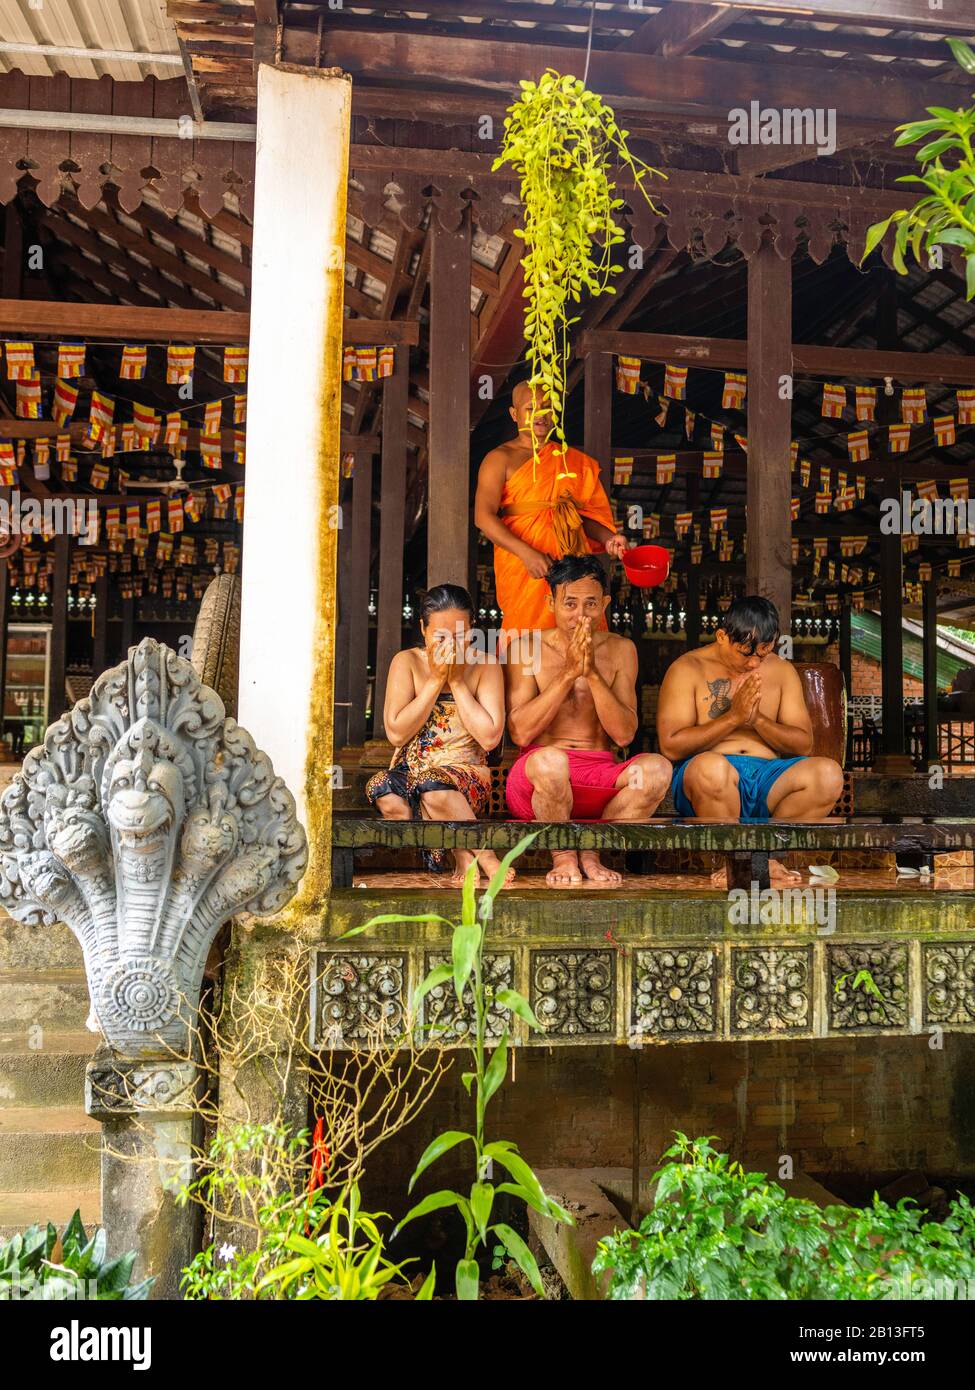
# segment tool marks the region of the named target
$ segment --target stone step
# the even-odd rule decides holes
[[[26,1192],[0,1190],[0,1238],[7,1238],[35,1224],[46,1225],[49,1221],[62,1231],[76,1209],[80,1211],[82,1221],[89,1236],[99,1223],[101,1202],[99,1188],[95,1186]]]
[[[83,1029],[69,1031],[44,1031],[41,1037],[43,1047],[37,1048],[30,1045],[33,1038],[20,1029],[14,1032],[0,1031],[0,1106],[83,1106],[85,1065],[95,1053],[99,1037]]]
[[[0,1031],[5,1033],[19,1030],[56,1028],[59,1032],[69,1029],[83,1029],[91,1008],[87,983],[82,970],[37,970],[0,973]]]
[[[74,1186],[95,1187],[99,1180],[100,1126],[79,1106],[31,1107],[0,1109],[0,1191],[48,1191]]]

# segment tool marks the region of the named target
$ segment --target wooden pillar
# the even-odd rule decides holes
[[[337,568],[336,597],[337,619],[335,628],[333,746],[336,751],[349,745],[349,687],[351,625],[350,578],[352,535],[351,480],[345,480],[339,511],[342,521],[337,540]]]
[[[96,680],[108,667],[107,640],[107,630],[109,599],[109,574],[105,572],[98,576],[95,582],[95,599],[93,649],[93,675]]]
[[[923,590],[923,690],[924,712],[924,748],[925,766],[929,767],[940,762],[938,730],[937,639],[937,579],[924,581]]]
[[[782,633],[790,632],[792,591],[791,538],[791,401],[782,390],[782,378],[792,374],[792,258],[782,259],[770,244],[764,244],[748,263],[747,394],[747,434],[748,438],[746,587],[749,593],[766,596],[778,607]]]
[[[431,224],[429,418],[427,585],[445,583],[468,586],[471,521],[470,472],[470,335],[471,235],[467,217],[457,231],[443,229],[434,208]]]
[[[383,383],[382,424],[382,454],[375,694],[373,730],[376,738],[385,737],[383,710],[389,665],[402,643],[402,624],[407,453],[407,410],[409,379],[409,347],[398,347],[395,351],[394,373]]]
[[[321,901],[329,886],[333,728],[336,553],[341,414],[344,261],[351,95],[350,79],[332,70],[261,65],[258,74],[257,128],[247,424],[247,480],[243,540],[239,720],[265,752],[295,799],[309,841],[309,865],[297,900],[286,910],[292,919]]]
[[[848,701],[852,694],[852,607],[848,601],[841,608],[839,627],[839,664],[845,687]]]
[[[54,539],[54,572],[51,592],[52,602],[52,627],[48,695],[48,724],[55,722],[66,709],[65,685],[67,649],[67,605],[70,552],[70,537],[66,534],[57,534]]]
[[[368,675],[369,623],[368,612],[371,552],[372,482],[372,457],[367,454],[356,454],[354,467],[351,528],[349,554],[349,612],[348,740],[352,746],[364,744],[366,728],[366,702]]]
[[[610,494],[612,479],[612,417],[613,395],[613,360],[611,354],[593,351],[585,357],[584,376],[584,451],[599,463],[601,480],[606,493]]]

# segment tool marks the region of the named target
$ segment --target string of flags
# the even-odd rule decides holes
[[[18,382],[40,382],[35,357],[35,343],[26,341],[8,341],[3,344],[8,380]],[[159,349],[166,353],[166,380],[168,384],[182,385],[191,380],[196,362],[197,346],[171,344]],[[58,343],[56,375],[60,380],[67,381],[85,376],[86,344],[82,342]],[[146,345],[123,344],[119,362],[119,378],[127,380],[142,380],[146,374],[149,350]],[[226,346],[223,351],[223,382],[237,384],[247,382],[248,348],[244,346]]]
[[[394,369],[394,347],[388,345],[379,347],[362,347],[346,346],[343,351],[343,381],[372,381],[392,377]]]

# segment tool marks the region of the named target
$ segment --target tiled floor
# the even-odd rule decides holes
[[[975,872],[970,865],[948,864],[938,866],[935,874],[927,878],[897,875],[893,869],[839,869],[840,879],[835,886],[838,891],[905,892],[960,890],[975,891]],[[721,893],[725,890],[712,888],[708,876],[685,874],[635,875],[625,875],[624,884],[629,890],[642,889],[649,892],[694,893],[708,892]],[[356,873],[354,880],[355,887],[390,889],[399,888],[443,889],[446,885],[445,876],[427,872],[388,872]],[[546,889],[543,873],[531,872],[517,876],[515,885],[519,890]],[[613,889],[594,885],[581,885],[590,891],[604,893]],[[804,877],[803,886],[814,881]]]

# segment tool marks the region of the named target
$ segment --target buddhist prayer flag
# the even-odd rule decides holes
[[[923,562],[919,565],[918,576],[921,581],[929,581],[932,577],[932,565],[928,562]]]
[[[712,450],[717,451],[723,451],[724,447],[725,427],[720,424],[712,423],[710,427],[710,433]]]
[[[960,577],[961,573],[961,561],[956,559],[948,560],[947,571],[949,577]]]
[[[876,387],[856,386],[854,390],[855,394],[855,417],[857,421],[874,421],[876,406]]]
[[[683,538],[689,530],[693,519],[693,514],[690,512],[683,512],[675,514],[675,533],[678,538]]]
[[[728,517],[728,507],[721,507],[710,509],[710,529],[712,532],[719,531],[723,531],[726,525]]]
[[[141,440],[154,444],[158,436],[159,428],[159,417],[151,407],[133,403],[133,423],[136,433]]]
[[[236,464],[242,467],[245,465],[245,430],[241,429],[235,429],[233,433],[234,449],[234,460]]]
[[[894,453],[908,452],[910,443],[910,424],[905,423],[899,425],[893,424],[889,426],[889,452]]]
[[[696,413],[685,407],[684,432],[688,441],[693,440],[696,420]]]
[[[917,490],[919,497],[929,501],[937,500],[939,496],[937,482],[932,480],[922,481],[917,483]]]
[[[89,421],[89,435],[96,442],[100,440],[105,430],[111,428],[113,421],[115,403],[113,399],[103,395],[97,391],[93,391],[91,399]]]
[[[15,464],[15,460],[14,449],[12,443],[6,440],[0,440],[0,466],[9,468],[13,468]]]
[[[60,471],[61,479],[65,482],[73,482],[77,480],[77,461],[73,458],[69,456],[61,460]]]
[[[124,345],[122,353],[119,374],[120,378],[128,380],[142,380],[145,374],[147,361],[147,350],[146,346]]]
[[[686,394],[687,367],[667,364],[665,368],[665,372],[663,394],[670,399],[683,400]]]
[[[902,551],[907,552],[911,552],[919,548],[920,544],[920,536],[911,534],[902,536]]]
[[[829,512],[831,504],[831,491],[827,489],[818,491],[815,498],[815,512],[818,514],[824,514]]]
[[[170,344],[167,349],[167,359],[166,376],[167,384],[174,385],[183,384],[191,380],[195,365],[196,346]]]
[[[378,353],[377,370],[377,374],[380,379],[384,379],[392,376],[394,371],[395,358],[394,357],[394,348],[390,345],[380,346]]]
[[[676,462],[676,455],[658,455],[656,462],[656,481],[658,485],[666,485],[671,483],[674,477]]]
[[[56,438],[56,457],[59,462],[66,462],[70,457],[71,443],[70,434],[66,433],[59,433]]]
[[[182,503],[177,499],[169,499],[167,507],[167,511],[168,527],[170,532],[182,532],[184,525],[184,515]]]
[[[220,441],[200,437],[200,462],[203,467],[216,470],[220,469],[222,465],[221,448]]]
[[[204,501],[203,497],[197,493],[190,493],[186,498],[184,504],[184,509],[187,516],[196,523],[201,519],[203,513]]]
[[[126,533],[128,539],[133,540],[138,537],[141,524],[140,509],[138,505],[131,505],[126,508]]]
[[[343,380],[350,381],[354,379],[356,367],[356,348],[347,345],[343,350]]]
[[[56,382],[53,400],[52,412],[55,422],[60,426],[64,426],[70,419],[76,406],[79,392],[78,388],[71,385],[66,380],[58,379]]]
[[[975,424],[975,388],[959,388],[956,394],[958,424]]]
[[[951,496],[954,500],[968,500],[969,494],[969,487],[967,478],[952,478],[949,483]]]
[[[792,497],[790,510],[791,518],[793,521],[798,519],[800,514],[800,498],[796,497]]]
[[[743,410],[747,389],[747,377],[744,373],[725,372],[722,399],[722,408],[727,410],[734,409]]]
[[[146,521],[147,531],[154,533],[159,532],[161,528],[161,504],[160,500],[156,499],[146,503]]]
[[[956,441],[956,424],[954,416],[949,415],[935,417],[932,421],[936,443],[942,447],[953,445]]]
[[[642,529],[643,533],[645,539],[654,539],[659,537],[660,531],[660,514],[652,512],[649,516],[644,518]]]
[[[821,413],[823,417],[834,418],[841,418],[847,403],[846,387],[841,384],[824,383]]]
[[[136,427],[134,422],[127,422],[120,427],[120,448],[123,453],[132,452],[141,447],[138,441]]]
[[[34,451],[34,469],[35,477],[42,482],[50,478],[50,456],[51,448],[49,439],[41,438],[36,441]]]
[[[121,527],[120,516],[120,509],[117,505],[105,509],[104,514],[106,534],[111,536],[119,532]]]
[[[852,487],[847,486],[842,488],[838,491],[834,500],[834,505],[838,511],[848,511],[852,509],[855,503],[855,493]]]
[[[706,478],[716,478],[720,476],[722,472],[724,455],[723,451],[717,450],[706,451],[703,456],[703,476]]]
[[[19,381],[31,379],[35,374],[34,344],[30,342],[7,342],[6,347],[7,375],[8,380]]]
[[[613,481],[615,486],[628,486],[631,480],[633,469],[633,458],[619,458],[614,461]]]
[[[234,503],[235,519],[239,522],[243,522],[244,512],[244,488],[242,485],[235,488]]]
[[[814,537],[813,542],[813,552],[814,556],[821,558],[827,554],[828,548],[828,537]]]
[[[221,430],[222,401],[217,400],[206,403],[204,411],[204,421],[202,431],[202,435],[208,438],[219,438]]]
[[[662,428],[666,425],[670,403],[668,399],[664,397],[659,397],[659,404],[660,407],[655,417],[655,422]]]
[[[925,387],[918,388],[906,388],[902,391],[901,402],[901,417],[903,422],[908,424],[923,423],[927,415]]]
[[[819,484],[820,490],[830,491],[832,483],[832,470],[830,467],[820,466],[820,479]]]
[[[165,447],[175,452],[179,446],[183,417],[179,411],[173,411],[166,414],[163,440]]]
[[[866,478],[862,475],[857,475],[855,481],[856,493],[858,500],[864,500],[866,495]]]
[[[790,442],[790,456],[791,466],[794,471],[798,460],[799,446],[798,441],[794,440]]]
[[[803,488],[808,487],[810,483],[811,471],[811,463],[807,458],[800,461],[800,483]]]
[[[851,461],[858,462],[867,460],[870,455],[868,431],[864,430],[848,433],[847,438],[848,455]]]
[[[722,535],[719,548],[719,559],[723,562],[727,562],[733,559],[734,553],[734,540],[730,537]]]
[[[747,453],[748,447],[748,442],[747,437],[736,433],[734,436],[735,441],[743,452]]]
[[[109,478],[110,471],[107,465],[100,462],[92,465],[89,478],[90,485],[97,490],[104,490]]]
[[[236,425],[244,424],[246,420],[246,406],[247,398],[245,394],[236,394],[233,398],[233,423]]]
[[[16,380],[16,414],[18,418],[27,419],[38,419],[41,415],[41,382],[38,373],[28,378]]]
[[[248,364],[248,348],[240,346],[227,346],[224,351],[223,374],[223,380],[228,383],[242,383],[246,381]]]

